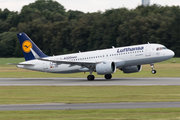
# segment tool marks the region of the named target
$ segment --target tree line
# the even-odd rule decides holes
[[[50,55],[54,55],[71,53],[81,51],[87,51],[99,49],[110,48],[113,46],[117,47],[133,45],[139,44],[143,44],[148,42],[153,43],[159,43],[164,45],[168,48],[172,49],[175,53],[177,57],[180,57],[180,6],[162,6],[154,4],[155,5],[144,7],[146,6],[138,6],[134,9],[121,8],[115,9],[106,10],[105,12],[98,11],[93,13],[84,13],[80,11],[75,11],[71,10],[67,11],[64,6],[57,2],[52,0],[38,0],[33,3],[23,6],[20,12],[12,11],[7,10],[9,9],[0,10],[0,57],[23,57],[21,47],[17,38],[16,34],[20,32],[25,32],[40,48],[45,54]]]

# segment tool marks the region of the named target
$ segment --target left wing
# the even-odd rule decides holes
[[[78,61],[71,61],[57,60],[44,59],[40,57],[39,56],[31,47],[31,52],[32,52],[35,58],[39,60],[52,62],[60,64],[70,64],[70,66],[77,65],[84,66],[90,68],[95,66],[97,64],[102,62],[90,61],[80,61],[82,62]]]

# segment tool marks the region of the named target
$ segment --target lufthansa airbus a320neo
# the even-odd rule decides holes
[[[131,73],[140,72],[143,64],[150,64],[152,69],[152,74],[156,74],[156,70],[154,70],[154,63],[155,63],[167,60],[173,57],[175,53],[171,50],[160,44],[144,44],[131,46],[121,47],[116,47],[118,48],[113,47],[110,49],[97,50],[97,51],[82,52],[70,54],[54,56],[48,56],[44,54],[28,36],[24,33],[18,33],[17,35],[26,61],[15,65],[20,68],[44,72],[55,73],[71,73],[84,72],[88,72],[91,74],[86,77],[90,81],[95,79],[94,75],[92,75],[93,72],[97,72],[97,74],[102,75],[104,75],[105,79],[111,79],[114,72],[116,72],[116,68],[121,70],[125,73]]]

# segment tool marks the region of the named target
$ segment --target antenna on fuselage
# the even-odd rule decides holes
[[[149,41],[148,44],[150,44]]]

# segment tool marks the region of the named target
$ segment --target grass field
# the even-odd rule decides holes
[[[75,103],[105,103],[126,102],[163,102],[180,101],[180,86],[0,86],[0,104],[31,104],[52,103],[70,103],[68,104]]]
[[[5,65],[8,63],[18,63],[24,61],[24,58],[0,58],[0,77],[3,78],[13,78],[11,77],[20,78],[25,77],[30,78],[49,77],[56,77],[63,78],[72,77],[70,78],[77,77],[82,77],[86,78],[89,73],[87,72],[84,74],[85,73],[67,74],[59,74],[49,73],[39,72],[27,70],[21,69],[11,65]],[[138,73],[126,74],[119,70],[113,74],[113,77],[180,77],[179,70],[180,72],[180,58],[172,58],[170,60],[155,64],[155,69],[157,70],[157,74],[151,74],[151,70],[150,65],[143,65],[143,67],[142,71]],[[101,75],[97,75],[96,73],[92,73],[96,76],[94,77],[104,77]]]
[[[90,103],[125,102],[149,102],[156,101],[154,102],[163,101],[180,101],[180,86],[75,86],[70,87],[66,86],[67,87],[55,86],[0,86],[0,104],[26,104],[49,103]],[[93,110],[51,110],[29,111],[0,111],[0,120],[180,120],[180,108],[156,108],[152,109],[148,109],[115,109]]]
[[[27,104],[50,103],[104,103],[111,102],[109,103],[120,102],[148,102],[171,101],[180,101],[180,86],[70,86],[72,87],[66,86],[8,86],[0,86],[0,94],[1,98],[0,100],[0,104]],[[116,109],[94,110],[56,110],[26,111],[0,111],[0,119],[5,120],[180,120],[180,108],[156,108],[154,109]]]
[[[4,111],[0,111],[0,119],[3,120],[179,120],[180,118],[180,109],[178,108],[159,108],[157,109],[118,109],[98,110],[63,110],[57,111],[59,110],[47,111]]]

